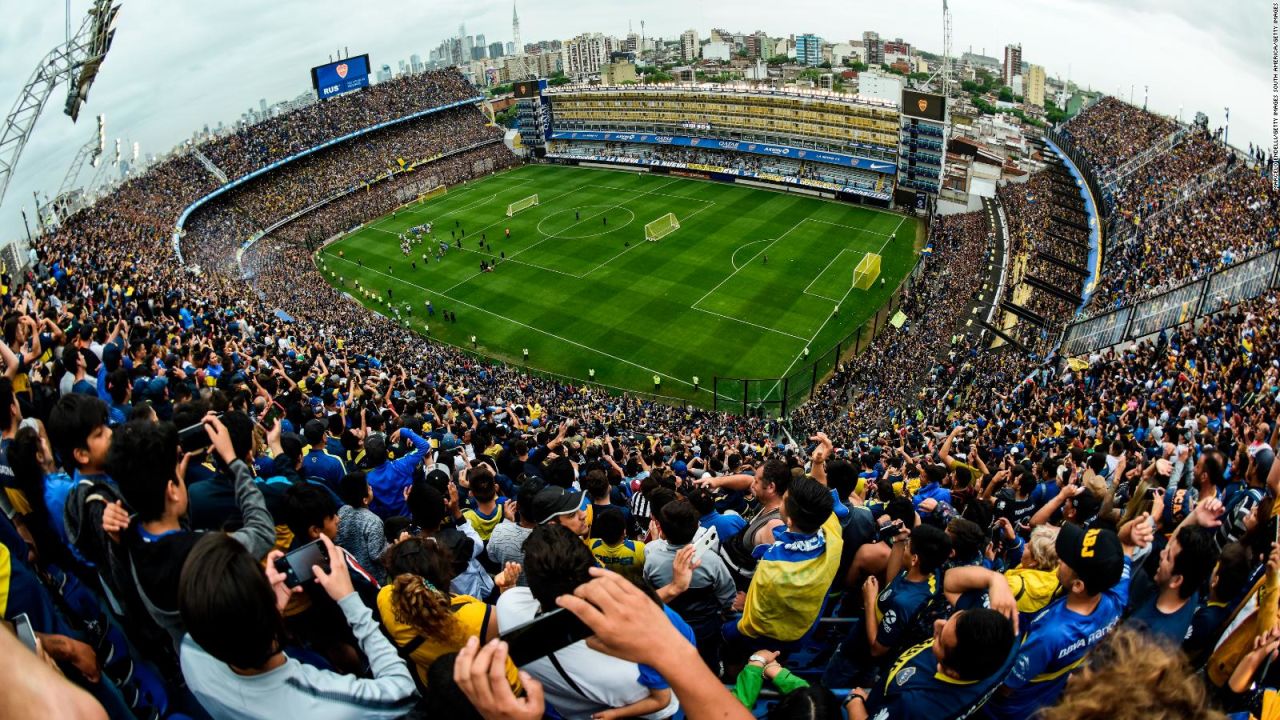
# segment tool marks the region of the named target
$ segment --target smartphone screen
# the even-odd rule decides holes
[[[179,442],[182,450],[187,453],[199,451],[211,445],[212,440],[208,434],[202,422],[184,428],[179,431]]]
[[[539,616],[533,620],[513,628],[500,637],[508,645],[509,657],[516,666],[520,667],[593,635],[592,631],[574,614],[562,608]]]
[[[287,554],[276,561],[276,569],[286,576],[286,585],[291,588],[310,581],[315,578],[311,566],[316,565],[327,568],[329,562],[324,545],[318,540],[297,548]]]
[[[25,612],[14,617],[13,622],[16,634],[25,646],[33,652],[36,650],[36,637],[28,616]]]

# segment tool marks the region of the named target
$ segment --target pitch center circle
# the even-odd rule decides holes
[[[634,221],[635,217],[632,211],[624,207],[600,205],[587,205],[555,212],[542,219],[537,226],[537,231],[545,236],[566,239],[584,239],[604,235],[626,227]],[[605,224],[604,218],[608,218],[608,225]],[[625,214],[625,220],[620,218]]]

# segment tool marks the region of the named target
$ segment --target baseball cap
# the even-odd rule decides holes
[[[1061,529],[1055,541],[1055,548],[1059,558],[1084,582],[1089,594],[1097,594],[1112,587],[1120,580],[1124,567],[1124,552],[1117,534],[1107,529],[1095,528],[1086,530],[1074,524],[1066,524]]]
[[[305,443],[304,439],[295,433],[290,432],[286,432],[281,435],[280,441],[283,452],[283,454],[294,460],[302,456],[302,450]]]
[[[570,492],[560,487],[553,486],[542,489],[534,496],[529,518],[538,524],[544,524],[560,516],[577,512],[583,504],[584,493],[580,492]]]

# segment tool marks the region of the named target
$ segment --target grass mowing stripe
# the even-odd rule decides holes
[[[673,177],[561,166],[532,165],[478,179],[421,204],[419,211],[385,218],[324,248],[319,258],[329,261],[345,250],[345,261],[325,269],[341,271],[343,288],[355,281],[380,299],[357,299],[385,313],[395,309],[419,330],[429,321],[432,338],[468,349],[475,334],[479,351],[520,365],[522,347],[530,347],[533,366],[565,377],[584,379],[595,369],[595,380],[613,387],[654,392],[653,374],[663,379],[657,393],[709,406],[711,377],[777,378],[798,366],[806,344],[818,355],[871,316],[914,263],[914,242],[890,241],[906,225],[902,216],[795,194]],[[889,287],[851,293],[841,280],[851,252],[867,252],[879,247],[885,253],[881,272]],[[388,235],[421,223],[427,217],[437,227],[428,244],[406,258]],[[670,212],[681,220],[681,229],[659,243],[644,242],[642,223]],[[447,224],[465,231],[460,253],[445,252],[439,261],[423,251],[435,246]],[[547,200],[509,219],[505,215],[508,199],[537,192]],[[567,227],[566,206],[599,205],[582,211],[589,221]],[[589,237],[581,236],[602,207],[612,218]],[[512,232],[481,243],[486,231],[504,223]],[[481,259],[498,262],[494,273],[476,272]],[[419,317],[427,299],[435,301],[436,317]],[[457,322],[439,323],[440,310],[456,310]],[[832,297],[843,301],[838,319],[830,317]],[[627,225],[627,214],[611,208],[624,207],[636,217]],[[694,375],[702,379],[696,394],[691,386]],[[385,293],[394,287],[394,303]]]

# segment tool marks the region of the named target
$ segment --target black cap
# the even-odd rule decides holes
[[[295,460],[302,456],[302,450],[305,443],[302,437],[295,433],[287,432],[281,435],[280,442],[285,455]]]
[[[317,419],[311,419],[306,422],[303,429],[303,435],[309,445],[313,446],[322,445],[324,440],[327,429],[327,422]]]
[[[583,492],[570,492],[561,487],[551,486],[543,489],[536,494],[533,499],[529,519],[538,524],[544,524],[560,516],[570,514],[578,511],[582,503]]]
[[[1086,530],[1077,525],[1067,524],[1062,527],[1055,541],[1055,548],[1058,556],[1084,583],[1089,594],[1095,595],[1111,588],[1119,581],[1124,569],[1124,551],[1118,536],[1113,531],[1097,528]]]

